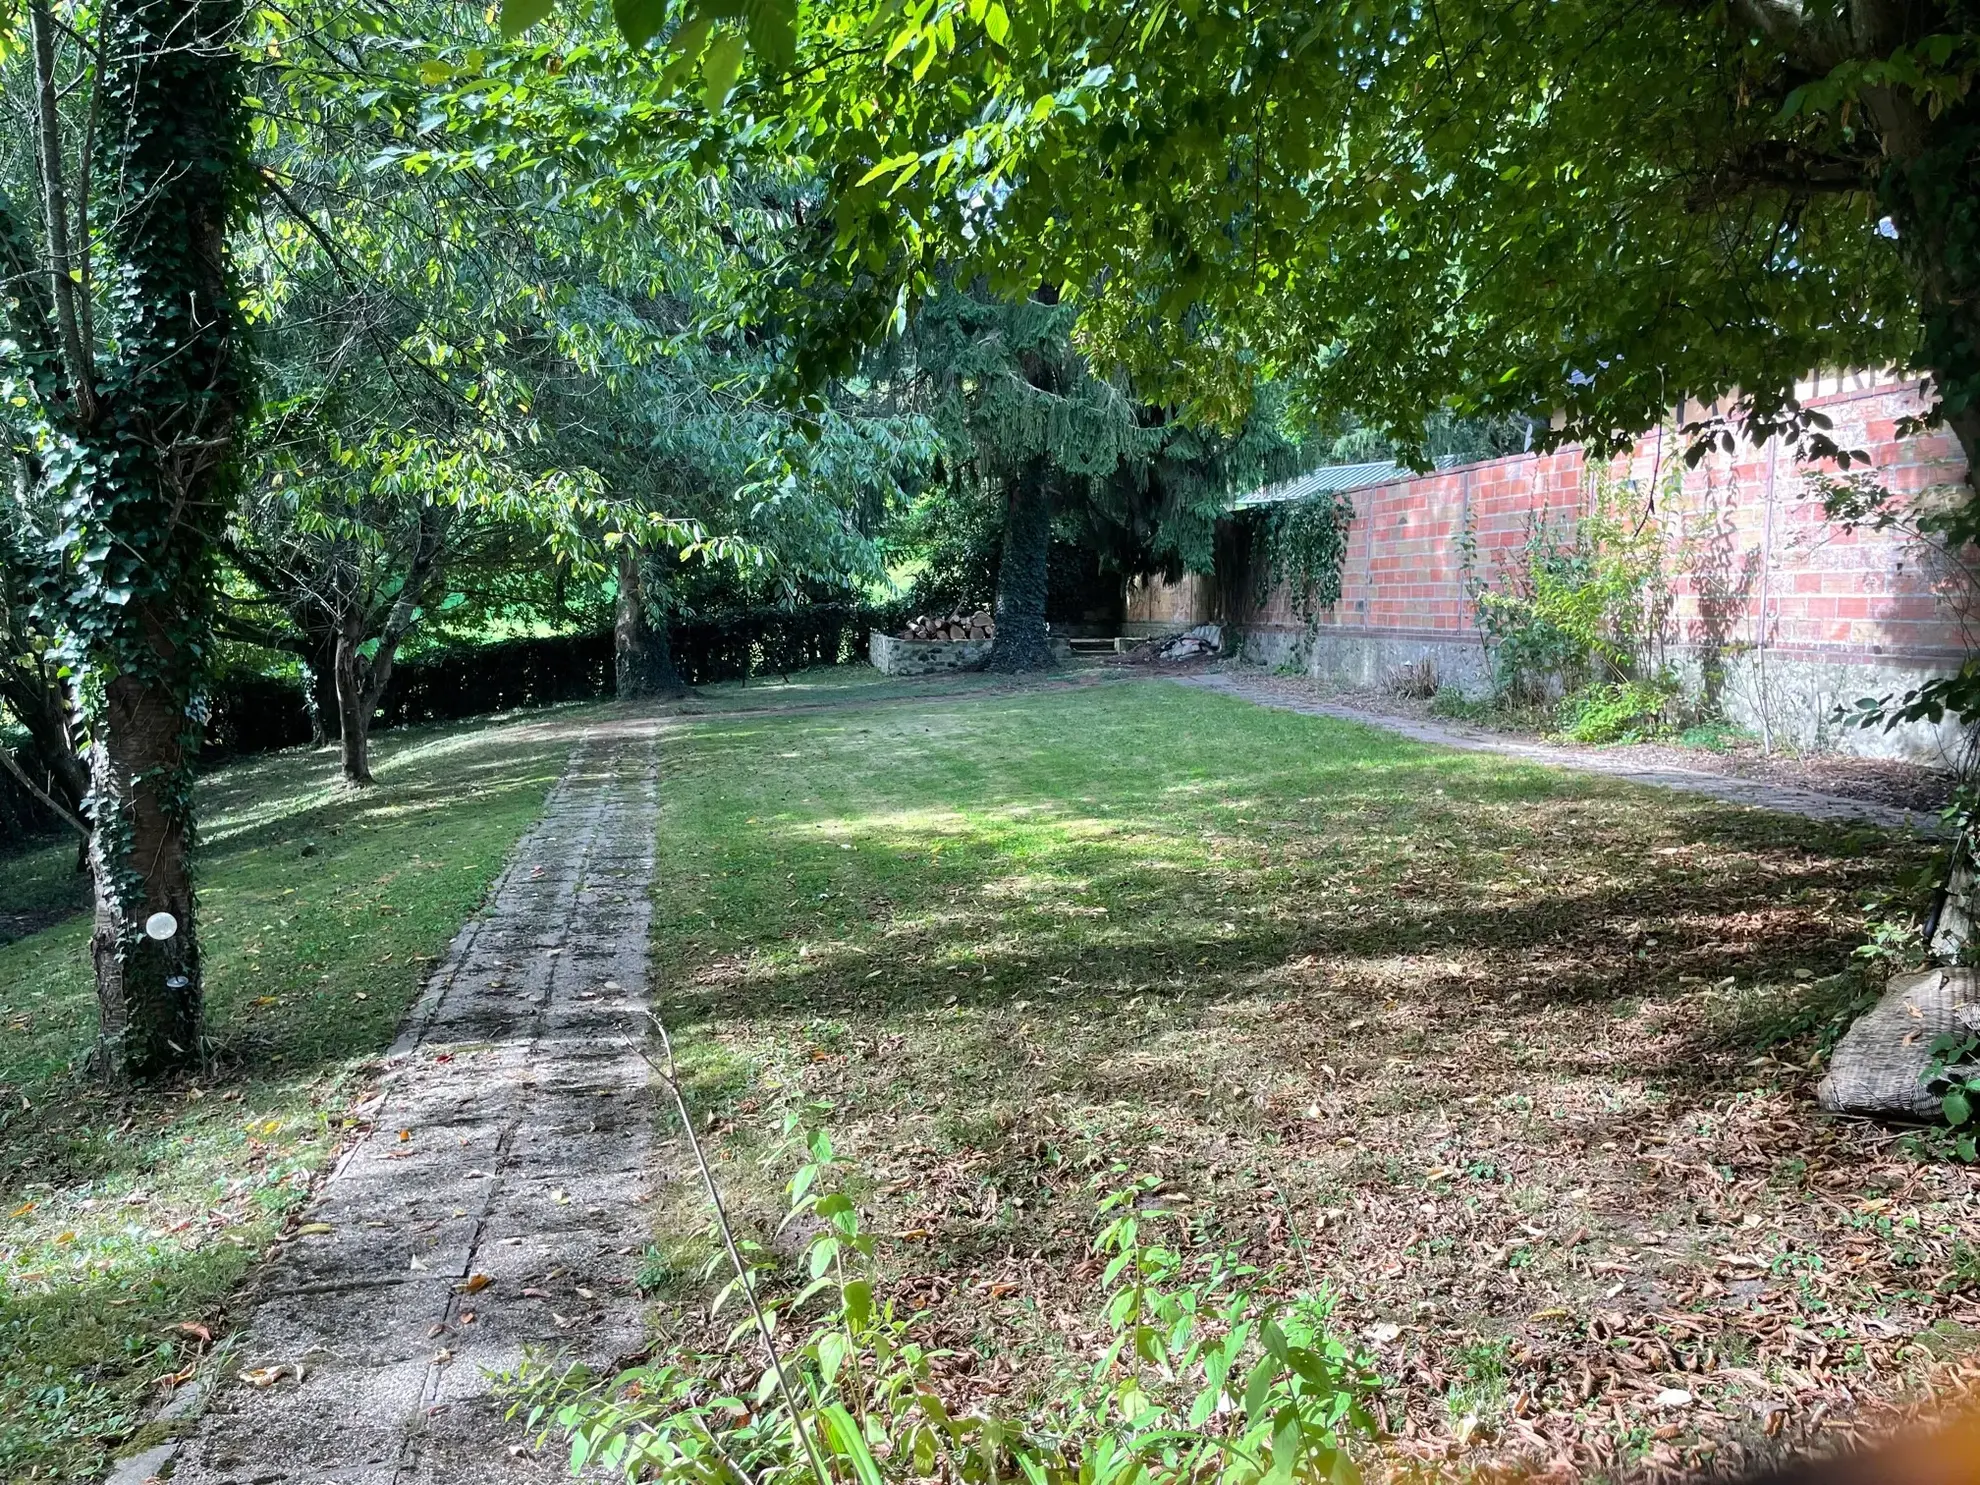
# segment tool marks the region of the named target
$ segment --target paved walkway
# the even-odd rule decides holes
[[[1941,827],[1936,815],[1727,775],[1675,767],[1643,767],[1591,749],[1579,749],[1525,741],[1460,725],[1367,712],[1336,701],[1291,698],[1238,673],[1210,672],[1176,679],[1176,683],[1207,689],[1272,708],[1368,724],[1424,743],[1518,758],[1569,770],[1620,778],[1630,782],[1705,796],[1719,801],[1767,809],[1832,823],[1866,823],[1888,828],[1937,832]]]
[[[513,1367],[531,1345],[608,1365],[641,1343],[640,1310],[633,1282],[647,1233],[642,1190],[650,1177],[654,1112],[645,1068],[623,1039],[642,1037],[655,820],[655,728],[630,720],[589,731],[479,917],[463,929],[392,1051],[388,1076],[368,1111],[372,1131],[341,1160],[288,1252],[257,1280],[250,1326],[231,1370],[289,1369],[262,1388],[229,1381],[178,1454],[173,1485],[413,1485],[567,1480],[561,1459],[511,1454],[488,1372]]]

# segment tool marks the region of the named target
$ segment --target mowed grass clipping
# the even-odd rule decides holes
[[[95,1479],[106,1451],[127,1444],[151,1404],[212,1357],[198,1326],[219,1333],[228,1295],[267,1250],[349,1128],[346,1113],[370,1060],[386,1049],[429,968],[480,902],[517,837],[536,817],[570,747],[570,732],[539,721],[387,733],[377,739],[377,787],[357,793],[337,782],[335,752],[297,752],[227,767],[202,780],[199,886],[213,1061],[211,1076],[154,1093],[111,1094],[83,1070],[96,1027],[85,915],[0,949],[0,1450],[0,1478],[10,1482]]]
[[[1090,1245],[1095,1198],[1137,1172],[1160,1176],[1167,1237],[1200,1252],[1233,1245],[1294,1289],[1326,1285],[1386,1376],[1387,1448],[1415,1461],[1524,1459],[1586,1471],[1694,1469],[1871,1415],[1980,1328],[1975,1175],[1911,1156],[1889,1136],[1821,1118],[1811,1100],[1823,1049],[1866,987],[1849,969],[1867,895],[1917,868],[1922,845],[1530,765],[1427,747],[1151,680],[1065,692],[907,704],[811,718],[707,718],[666,742],[655,932],[656,998],[677,1035],[742,1219],[772,1242],[782,1168],[761,1163],[785,1109],[823,1099],[901,1301],[928,1309],[958,1405],[1018,1406],[1065,1366],[1087,1366],[1103,1338]],[[647,1271],[665,1332],[696,1335],[699,1201],[677,1182]]]

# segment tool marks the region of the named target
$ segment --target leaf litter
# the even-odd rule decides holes
[[[782,1207],[765,1156],[781,1107],[825,1100],[836,1142],[872,1184],[862,1203],[885,1244],[896,1299],[928,1311],[958,1405],[1024,1397],[1101,1344],[1090,1224],[1096,1196],[1143,1170],[1163,1177],[1160,1204],[1182,1242],[1236,1246],[1293,1290],[1325,1285],[1385,1376],[1383,1456],[1394,1466],[1663,1479],[1852,1442],[1980,1375],[1980,1188],[1973,1171],[1926,1160],[1902,1134],[1821,1117],[1811,1099],[1825,1044],[1867,987],[1848,970],[1866,895],[1917,865],[1919,845],[1484,759],[1453,757],[1300,719],[1234,716],[1199,698],[1150,704],[1115,696],[975,712],[966,740],[879,723],[856,751],[810,724],[799,761],[784,765],[729,738],[692,756],[699,787],[665,806],[655,953],[739,1215],[770,1240]],[[664,1333],[707,1327],[686,1279],[656,1309]],[[659,1203],[660,1243],[692,1242],[694,1206]],[[1303,766],[1275,764],[1270,748],[1297,741]]]

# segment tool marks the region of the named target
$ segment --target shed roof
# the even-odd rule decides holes
[[[1280,483],[1264,486],[1236,499],[1232,508],[1240,509],[1299,500],[1322,492],[1341,492],[1387,484],[1412,477],[1413,472],[1396,460],[1379,461],[1324,466]],[[1434,461],[1434,469],[1441,470],[1450,468],[1461,462],[1456,456],[1444,456]]]

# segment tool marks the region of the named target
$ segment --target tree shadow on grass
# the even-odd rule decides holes
[[[1533,1011],[1619,1007],[1632,1018],[1646,996],[1674,1008],[1728,974],[1751,983],[1843,969],[1856,932],[1836,911],[1916,852],[1903,841],[1840,840],[1833,830],[1702,806],[1656,811],[1653,837],[1679,845],[1645,847],[1623,801],[1570,793],[1555,803],[1582,815],[1580,847],[1542,846],[1553,870],[1509,891],[1499,831],[1448,815],[1427,824],[1444,857],[1314,864],[1206,863],[1161,831],[1118,842],[1077,836],[1091,818],[1036,799],[979,803],[975,818],[802,819],[755,833],[748,848],[786,869],[768,880],[792,921],[781,933],[813,941],[801,957],[780,956],[773,971],[740,980],[719,974],[706,996],[683,998],[680,1008],[747,1021],[917,1017],[937,1008],[997,1012],[1027,994],[1062,1011],[1088,1013],[1121,994],[1160,987],[1177,1005],[1298,1000],[1296,965],[1318,959],[1342,986],[1402,972],[1419,995],[1459,994],[1465,1026],[1503,1013],[1509,998]],[[1812,1012],[1777,1003],[1750,1026],[1721,1014],[1695,1020],[1692,1036],[1649,1074],[1686,1081],[1722,1079],[1729,1061],[1813,1025]],[[1329,815],[1364,834],[1394,815],[1389,790],[1331,792]],[[1549,805],[1520,780],[1492,792],[1520,809],[1522,833],[1544,830]],[[1112,797],[1127,817],[1140,816],[1160,795],[1129,790]],[[777,918],[779,905],[756,896],[741,915]],[[902,862],[940,860],[940,876],[900,871]],[[1700,855],[1727,863],[1706,873],[1690,865]],[[1606,812],[1606,828],[1585,819],[1590,804]]]
[[[0,950],[0,1209],[12,1213],[0,1275],[43,1264],[52,1290],[44,1308],[81,1302],[100,1285],[174,1285],[240,1222],[263,1241],[283,1203],[300,1198],[310,1170],[335,1147],[343,1107],[366,1060],[386,1050],[427,973],[479,901],[564,763],[569,739],[521,729],[411,729],[381,738],[378,789],[359,793],[334,785],[335,758],[320,754],[290,755],[238,765],[202,780],[216,837],[198,860],[213,1062],[202,1076],[148,1089],[107,1089],[86,1070],[96,1019],[83,924],[68,924]],[[188,1294],[189,1319],[205,1300]]]
[[[1229,1245],[1287,1286],[1334,1288],[1344,1328],[1395,1331],[1390,1416],[1442,1438],[1464,1347],[1482,1332],[1507,1341],[1506,1379],[1577,1439],[1601,1433],[1562,1384],[1611,1354],[1578,1320],[1604,1309],[1689,1310],[1714,1345],[1764,1282],[1770,1307],[1802,1268],[1726,1286],[1727,1260],[1793,1250],[1792,1265],[1826,1262],[1834,1315],[1914,1319],[1939,1237],[1895,1234],[1886,1253],[1840,1242],[1835,1200],[1872,1184],[1888,1152],[1814,1115],[1806,1064],[1860,932],[1860,897],[1909,871],[1929,846],[1501,760],[1441,752],[1311,720],[1149,690],[830,721],[709,724],[669,753],[655,912],[656,984],[692,1070],[740,1219],[769,1233],[783,1213],[770,1146],[778,1111],[817,1099],[851,1167],[889,1278],[930,1307],[938,1341],[994,1366],[1077,1352],[1097,1334],[1089,1259],[1095,1198],[1144,1170],[1163,1178],[1164,1239],[1199,1254]],[[1920,1207],[1921,1234],[1963,1231],[1973,1203],[1952,1183]]]

